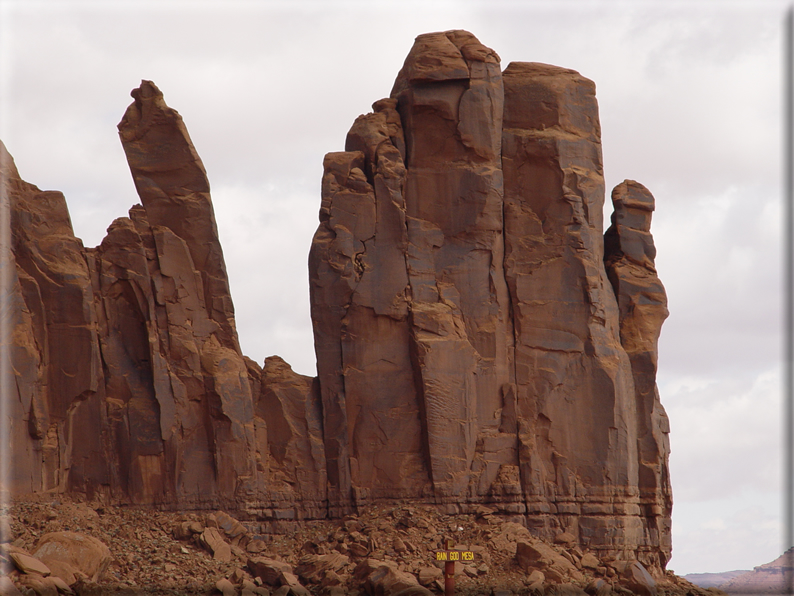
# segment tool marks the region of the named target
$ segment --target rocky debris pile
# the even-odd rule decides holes
[[[483,506],[474,515],[444,515],[432,508],[408,506],[372,509],[334,521],[301,522],[282,534],[259,534],[261,523],[239,521],[221,510],[211,513],[173,513],[62,500],[18,503],[0,521],[4,528],[1,555],[8,582],[0,585],[0,595],[117,594],[128,596],[210,594],[229,596],[396,596],[426,596],[443,592],[442,563],[434,556],[448,538],[455,541],[457,548],[474,551],[474,561],[455,562],[456,594],[540,595],[545,594],[648,596],[681,595],[712,596],[719,592],[700,589],[669,573],[655,578],[636,560],[605,560],[575,545],[572,536],[561,532],[551,544],[533,537],[525,527],[494,514],[494,510]]]

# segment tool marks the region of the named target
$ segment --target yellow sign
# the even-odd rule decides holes
[[[436,551],[436,561],[474,561],[474,551],[447,550],[442,551]]]

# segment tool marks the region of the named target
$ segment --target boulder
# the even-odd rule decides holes
[[[621,573],[621,578],[627,587],[633,592],[639,596],[657,596],[657,589],[656,582],[643,565],[638,561],[631,561],[624,569]]]
[[[422,588],[426,594],[428,590],[420,586],[415,576],[409,573],[401,571],[392,566],[382,565],[368,575],[364,583],[365,589],[370,596],[394,596],[403,590]]]
[[[231,547],[223,538],[222,534],[218,529],[211,527],[207,527],[200,536],[199,540],[203,546],[209,550],[212,554],[214,559],[224,562],[230,562],[232,555]]]
[[[368,558],[359,562],[354,569],[353,574],[353,578],[358,581],[361,582],[365,581],[368,576],[382,566],[386,566],[397,570],[397,564],[392,561],[384,561],[372,558]]]
[[[0,575],[0,596],[22,596],[22,594],[19,590],[14,584],[10,577],[6,575]]]
[[[418,572],[418,581],[423,586],[430,586],[435,581],[443,578],[443,571],[437,567],[421,567]]]
[[[573,563],[545,543],[538,541],[518,541],[516,552],[516,560],[520,567],[529,572],[536,570],[542,571],[546,579],[559,583],[568,578],[581,580],[582,576]]]
[[[9,556],[17,569],[26,574],[35,574],[43,576],[48,576],[51,572],[50,568],[44,563],[37,558],[24,551],[22,548],[12,547],[7,550]]]
[[[245,550],[249,553],[254,554],[263,552],[266,548],[266,544],[260,539],[254,539],[246,544]]]
[[[36,549],[33,554],[52,569],[54,574],[62,578],[67,584],[71,585],[75,582],[68,574],[80,575],[93,582],[98,582],[102,578],[105,571],[112,560],[111,552],[105,544],[96,538],[75,532],[51,532],[43,535],[37,543]]]
[[[58,596],[58,586],[50,577],[46,577],[36,574],[27,574],[20,577],[19,581],[21,585],[33,591],[38,596]]]
[[[591,553],[585,553],[580,560],[580,563],[583,568],[594,570],[598,568],[601,564],[599,560],[596,556]]]
[[[215,584],[215,588],[224,596],[236,596],[237,593],[235,587],[230,580],[223,578],[218,580]]]
[[[266,584],[272,586],[276,586],[280,585],[281,577],[283,573],[292,573],[293,567],[287,563],[265,557],[248,558],[247,564],[248,568],[253,576],[259,578]]]
[[[229,541],[235,544],[240,543],[243,538],[248,533],[246,529],[239,521],[223,511],[217,511],[214,513],[218,529],[223,531]]]
[[[315,555],[311,554],[302,556],[295,568],[295,574],[308,583],[319,583],[323,581],[327,572],[335,572],[346,566],[349,562],[349,557],[338,553],[331,553],[324,555]]]

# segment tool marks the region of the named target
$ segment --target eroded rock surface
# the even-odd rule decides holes
[[[102,368],[89,269],[85,260],[83,243],[74,236],[65,198],[58,191],[43,191],[21,179],[12,158],[0,143],[0,180],[10,214],[10,233],[1,244],[3,279],[0,300],[4,320],[3,355],[10,368],[2,380],[2,391],[11,425],[9,439],[14,448],[9,480],[11,492],[20,493],[73,488],[79,490],[86,465],[103,467],[94,454],[101,450],[100,436],[94,432],[75,442],[75,434],[97,404],[94,397],[102,387]]]
[[[627,180],[613,191],[613,227],[602,237],[604,185],[595,84],[570,69],[535,63],[512,63],[502,73],[498,55],[464,30],[419,35],[390,93],[352,124],[342,152],[328,153],[324,162],[320,223],[310,248],[309,271],[318,378],[297,375],[280,357],[267,358],[263,367],[242,355],[206,174],[182,120],[153,83],[143,81],[118,128],[141,203],[112,223],[101,245],[87,250],[73,234],[63,195],[25,183],[2,147],[2,187],[10,207],[11,234],[3,249],[4,354],[13,373],[2,380],[11,419],[12,493],[63,492],[161,507],[223,508],[278,530],[297,520],[345,516],[382,503],[400,501],[433,506],[450,515],[483,511],[521,524],[522,536],[503,537],[509,550],[531,568],[535,538],[588,550],[576,567],[632,559],[657,577],[670,557],[669,426],[655,384],[658,336],[667,313],[665,292],[656,274],[649,223],[655,200],[641,184]],[[224,561],[240,556],[243,532],[218,518],[208,527],[186,522],[178,530]],[[579,577],[548,552],[533,583]],[[339,554],[364,557],[377,546],[358,530]],[[246,553],[267,559],[263,540],[245,539]],[[404,555],[416,546],[396,536],[390,548]],[[290,568],[276,583],[302,590]],[[331,587],[339,569],[322,571]],[[467,565],[460,573],[477,576],[479,567]]]
[[[313,379],[294,374],[282,360],[262,368],[242,356],[206,174],[179,114],[165,104],[162,94],[151,81],[143,81],[118,128],[142,204],[131,207],[129,215],[113,222],[99,247],[87,250],[73,233],[63,194],[44,190],[22,181],[11,158],[2,146],[2,183],[11,211],[11,236],[2,256],[7,277],[2,296],[9,333],[3,339],[13,376],[4,377],[4,396],[8,390],[13,462],[11,469],[12,492],[71,491],[147,504],[187,507],[224,506],[234,510],[250,507],[295,518],[295,502],[303,503],[312,517],[324,516],[325,470],[319,397]],[[276,427],[268,445],[267,421]]]
[[[627,181],[614,191],[615,223],[603,240],[604,183],[595,84],[572,70],[538,63],[511,63],[502,74],[498,56],[465,31],[419,35],[388,98],[379,101],[350,127],[344,151],[326,156],[320,221],[310,256],[312,313],[324,414],[330,505],[339,514],[380,498],[411,498],[459,511],[486,502],[506,514],[521,514],[534,533],[551,541],[561,533],[605,556],[628,549],[650,568],[661,568],[669,558],[670,510],[668,426],[655,384],[657,339],[666,311],[664,291],[655,273],[649,225],[654,200],[642,186]]]

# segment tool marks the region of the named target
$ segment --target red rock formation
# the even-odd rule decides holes
[[[270,459],[268,467],[268,493],[279,498],[281,507],[285,510],[300,508],[300,517],[319,518],[326,516],[327,485],[325,452],[322,437],[322,412],[317,379],[295,373],[285,361],[277,356],[266,358],[260,379],[260,392],[255,395],[255,410],[256,420],[261,420],[267,434],[266,444]]]
[[[492,413],[503,404],[502,388],[509,383],[508,354],[511,346],[507,290],[500,264],[503,257],[500,156],[502,93],[498,57],[466,32],[420,35],[395,84],[393,98],[375,102],[373,114],[358,118],[347,137],[346,152],[326,156],[321,219],[309,259],[318,371],[323,398],[332,505],[345,509],[353,499],[435,496],[439,501],[457,503],[471,491],[489,489],[503,462],[488,447],[499,440],[501,420]],[[476,395],[491,396],[487,402],[477,403]],[[514,434],[505,439],[515,445]]]
[[[669,428],[655,384],[658,336],[667,312],[664,290],[656,275],[650,225],[653,198],[643,186],[628,180],[613,191],[613,227],[602,238],[604,187],[595,85],[572,70],[535,63],[512,63],[502,74],[498,56],[465,31],[418,36],[389,97],[353,123],[343,151],[325,156],[320,223],[312,244],[309,265],[318,379],[296,375],[280,357],[268,358],[263,369],[241,354],[206,174],[183,122],[152,82],[142,82],[118,129],[142,203],[112,224],[100,247],[86,250],[73,234],[63,195],[24,183],[2,147],[2,190],[11,210],[11,240],[3,245],[4,359],[13,375],[2,378],[14,455],[10,481],[13,493],[61,490],[171,507],[220,507],[265,520],[336,517],[371,502],[407,500],[434,504],[448,512],[473,511],[486,502],[506,516],[520,515],[535,535],[586,546],[603,559],[632,553],[651,571],[663,568],[670,554]]]
[[[118,128],[143,205],[133,206],[128,217],[114,221],[99,248],[87,249],[74,237],[62,194],[42,191],[21,180],[10,157],[2,147],[2,182],[12,216],[12,243],[2,254],[10,274],[3,290],[10,317],[3,344],[15,378],[6,377],[13,457],[11,484],[13,493],[64,490],[167,506],[251,508],[265,516],[296,517],[296,503],[302,503],[297,515],[324,516],[325,466],[317,391],[312,379],[294,374],[283,361],[270,363],[264,371],[240,354],[232,304],[204,168],[177,113],[166,106],[156,85],[145,80],[132,94],[135,99]],[[268,420],[274,427],[268,444]],[[314,465],[297,465],[304,457]]]
[[[10,239],[2,247],[4,330],[2,342],[5,371],[2,388],[6,416],[19,423],[10,426],[10,440],[14,450],[9,482],[12,492],[23,493],[56,489],[79,488],[86,465],[102,468],[101,458],[95,456],[101,449],[98,433],[88,434],[75,441],[87,413],[97,407],[93,397],[101,386],[101,369],[90,279],[81,241],[74,236],[64,196],[57,191],[42,191],[21,179],[13,161],[4,146],[0,143],[0,174],[4,204],[10,212]],[[5,377],[11,371],[15,378]],[[73,475],[65,474],[71,467]]]
[[[636,408],[631,366],[621,343],[618,310],[603,264],[602,213],[604,189],[595,85],[574,71],[536,63],[512,63],[505,71],[505,106],[503,144],[505,195],[506,274],[511,291],[516,339],[515,371],[521,451],[521,480],[533,526],[550,535],[563,512],[565,529],[578,535],[582,542],[596,548],[616,548],[613,535],[636,545],[644,544],[637,497]]]
[[[256,490],[255,447],[251,388],[234,327],[233,311],[205,173],[178,113],[166,106],[155,84],[146,81],[131,94],[135,98],[118,127],[143,206],[132,207],[129,218],[116,219],[99,248],[86,252],[92,273],[104,368],[104,403],[107,428],[107,448],[115,453],[109,461],[112,480],[93,477],[94,484],[110,484],[111,488],[139,503],[228,504]]]
[[[638,482],[640,505],[645,513],[643,520],[643,532],[657,541],[666,561],[672,554],[670,518],[672,510],[672,493],[668,464],[670,450],[669,441],[669,420],[661,403],[655,380],[658,356],[658,340],[662,324],[668,315],[666,293],[657,275],[654,263],[656,252],[650,232],[651,218],[655,205],[654,198],[646,188],[637,182],[626,180],[612,191],[613,207],[612,224],[605,234],[605,266],[617,298],[620,314],[620,340],[630,359],[635,392],[638,457]]]
[[[663,290],[646,258],[639,272],[622,264],[623,253],[609,252],[605,269],[602,213],[604,188],[595,84],[571,70],[536,63],[514,63],[500,74],[498,56],[464,31],[419,35],[395,83],[391,98],[374,103],[374,113],[358,117],[348,135],[345,152],[326,156],[320,223],[310,257],[312,311],[324,416],[331,510],[341,512],[363,502],[385,498],[423,499],[456,510],[487,501],[506,513],[522,513],[535,533],[550,539],[563,531],[604,556],[631,549],[649,567],[659,569],[669,557],[669,482],[667,474],[666,422],[655,388],[656,338],[665,315]],[[618,243],[649,242],[647,223],[620,232]],[[641,276],[655,306],[636,292]]]

